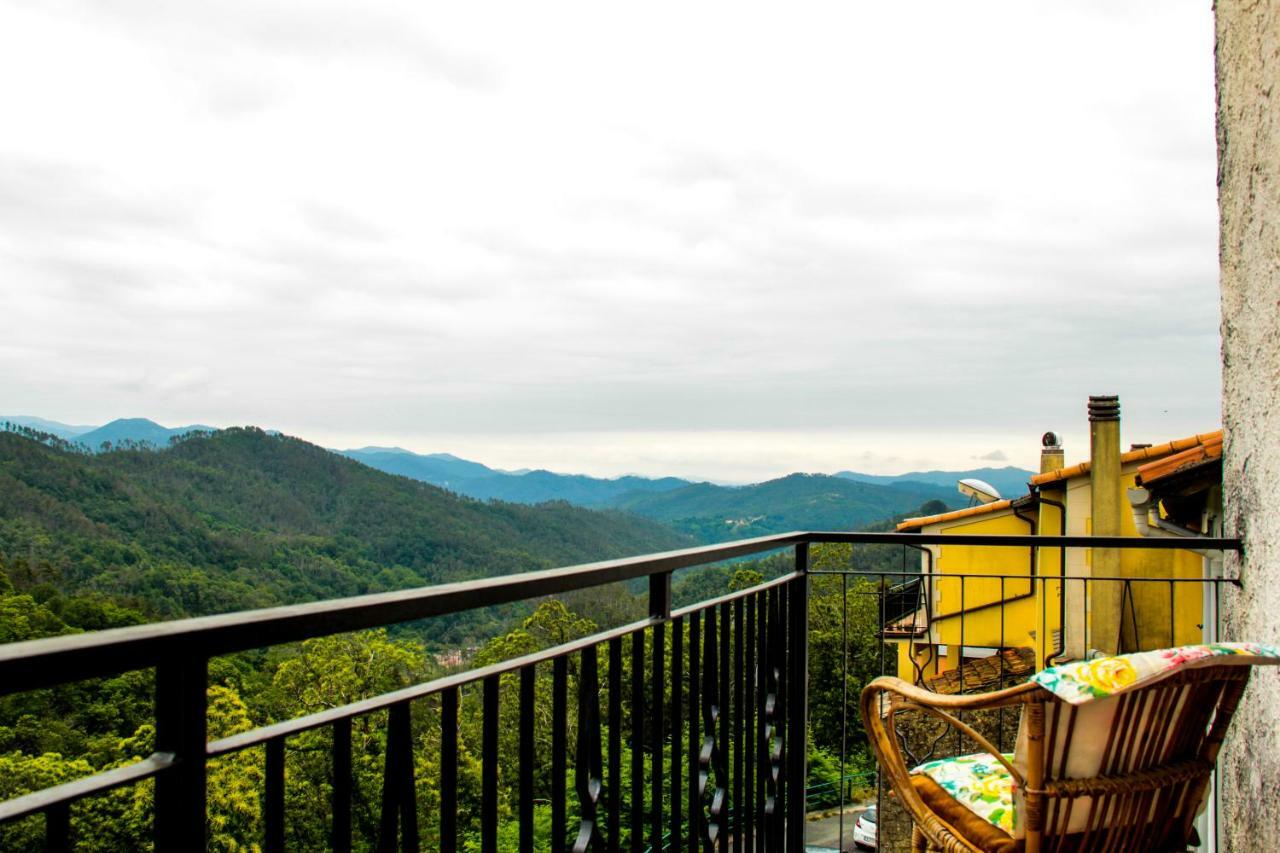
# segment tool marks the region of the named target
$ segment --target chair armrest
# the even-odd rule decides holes
[[[984,694],[964,695],[936,694],[894,677],[882,676],[869,683],[862,692],[860,701],[863,720],[872,746],[892,788],[911,814],[918,827],[941,822],[914,789],[893,723],[894,715],[901,710],[918,710],[940,719],[973,740],[1007,769],[1018,785],[1025,787],[1025,779],[990,741],[963,722],[952,716],[951,711],[975,711],[1024,704],[1049,698],[1049,694],[1037,685],[1029,682],[999,691]],[[889,713],[881,716],[882,700],[887,694],[889,698]]]
[[[987,710],[1007,706],[1051,699],[1052,694],[1030,681],[1001,690],[978,694],[941,694],[926,690],[901,679],[891,676],[881,676],[872,681],[863,691],[875,688],[880,692],[892,693],[912,703],[948,711],[956,710],[965,711]]]

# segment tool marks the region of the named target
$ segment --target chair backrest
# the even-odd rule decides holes
[[[1202,810],[1208,783],[1227,728],[1250,675],[1252,661],[1239,657],[1197,661],[1195,666],[1177,668],[1107,696],[1069,701],[1047,690],[1025,707],[1013,764],[1026,780],[1025,789],[1016,790],[1019,837],[1025,838],[1027,851],[1067,849],[1185,849],[1197,814]]]

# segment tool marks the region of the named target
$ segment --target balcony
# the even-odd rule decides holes
[[[261,768],[260,821],[239,843],[286,850],[291,759],[321,750],[325,784],[299,795],[323,802],[325,843],[333,850],[459,850],[472,841],[481,850],[802,850],[820,835],[851,850],[855,788],[880,805],[881,849],[904,848],[910,831],[871,768],[857,707],[860,688],[874,674],[894,674],[941,692],[978,692],[1016,683],[1050,658],[1114,641],[1093,634],[1092,602],[1114,592],[1123,615],[1114,642],[1169,644],[1216,635],[1220,578],[1067,577],[1064,562],[1033,557],[1037,549],[1186,549],[1186,540],[1049,536],[975,536],[874,533],[796,533],[713,546],[471,582],[148,625],[0,646],[0,694],[37,690],[137,670],[155,671],[155,751],[145,760],[0,802],[0,822],[41,822],[47,850],[75,849],[72,812],[116,787],[152,785],[155,849],[189,851],[207,846],[210,811],[208,777],[211,764],[240,754]],[[552,596],[609,584],[648,585],[648,618],[564,643],[315,713],[209,740],[209,662],[217,658],[320,637]],[[784,550],[790,553],[786,570],[765,582],[679,607],[672,604],[672,576],[676,571]],[[1020,572],[950,573],[934,570],[931,545],[996,547],[1032,557]],[[362,799],[353,782],[353,730],[371,726],[385,733],[377,791]],[[922,729],[898,733],[918,762],[973,751],[956,737]],[[993,714],[969,722],[1005,750],[1016,731],[1016,720]],[[899,571],[860,565],[875,548],[903,553]],[[438,779],[439,802],[423,802],[417,785],[427,771]],[[1200,538],[1194,546],[1215,551],[1239,549],[1236,540]],[[550,687],[549,717],[540,717],[537,696]],[[904,555],[921,553],[925,562],[915,570]],[[480,743],[467,743],[463,731],[475,728]],[[813,752],[815,740],[833,747]]]

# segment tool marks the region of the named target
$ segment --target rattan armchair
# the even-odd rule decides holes
[[[1194,821],[1204,802],[1209,780],[1226,731],[1255,663],[1280,663],[1280,657],[1256,656],[1257,648],[1214,646],[1216,656],[1182,661],[1168,672],[1100,689],[1111,696],[1062,698],[1052,669],[1038,675],[1053,691],[1034,681],[982,695],[939,695],[890,676],[876,679],[862,692],[861,708],[868,733],[886,781],[914,821],[912,849],[952,851],[1185,850],[1194,837]],[[958,760],[985,763],[989,778],[1003,779],[1010,808],[1003,827],[965,803],[968,790],[934,780],[928,763],[912,770],[905,760],[894,722],[904,712],[928,714],[959,730],[986,752]],[[1021,708],[1017,749],[1012,755],[1003,754],[984,736],[956,715],[1006,707]],[[1154,654],[1168,655],[1185,650],[1167,650]]]

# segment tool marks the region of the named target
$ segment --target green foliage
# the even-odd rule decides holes
[[[425,485],[381,474],[298,441],[244,429],[188,438],[164,452],[129,450],[90,456],[12,433],[0,433],[0,641],[7,642],[134,624],[161,616],[204,613],[523,570],[678,544],[680,539],[647,522],[558,506],[526,507],[462,500]],[[465,651],[469,668],[509,660],[645,616],[642,590],[616,584],[522,607],[497,608],[400,628],[329,637],[210,661],[209,736],[214,739],[438,678],[445,670],[428,651]],[[0,698],[0,799],[137,761],[153,751],[153,673],[143,671]],[[856,707],[861,686],[894,659],[876,637],[878,579],[814,576],[810,595],[810,783],[840,787],[840,747],[846,746],[845,775],[871,767]],[[559,848],[570,838],[550,839],[551,746],[555,728],[552,665],[535,670],[535,767],[519,768],[519,672],[499,677],[499,847],[510,849],[521,773],[528,773],[538,802],[539,849]],[[264,755],[259,747],[211,760],[208,777],[210,849],[256,851],[263,835]],[[318,729],[290,737],[286,754],[287,848],[320,850],[329,845],[332,730]],[[147,781],[86,800],[73,809],[74,844],[82,850],[146,850],[153,821],[153,785]],[[352,721],[353,834],[357,851],[375,849],[387,739],[385,712]],[[411,723],[419,824],[425,848],[439,844],[440,711],[437,699],[414,702]],[[459,830],[467,850],[478,844],[482,737],[480,685],[460,691],[458,758]],[[678,605],[707,600],[791,572],[795,558],[789,553],[678,572],[672,593]],[[671,779],[671,746],[634,725],[653,709],[630,707],[631,639],[622,655],[622,801],[628,814],[633,750],[644,755],[645,792],[656,762]],[[810,552],[814,569],[898,570],[902,550],[821,545]],[[567,657],[567,788],[573,800],[580,656]],[[0,850],[38,848],[44,824],[39,818],[0,826]],[[601,712],[606,715],[611,662],[604,646],[599,659]],[[684,719],[683,743],[698,735],[702,720]],[[647,680],[654,640],[651,631],[642,638]],[[667,672],[664,703],[691,686],[674,684]],[[848,710],[848,729],[840,730],[841,706]]]
[[[265,780],[265,770],[253,753],[243,751],[211,761],[208,767],[207,787],[208,793],[209,850],[232,852],[258,850],[262,830],[261,796]],[[225,686],[213,685],[208,690],[208,728],[210,740],[214,740],[247,731],[254,727],[249,708],[235,691]]]
[[[661,524],[616,512],[592,512],[561,503],[533,506],[467,500],[420,482],[385,474],[300,440],[247,428],[189,435],[165,451],[132,449],[89,455],[18,432],[0,432],[0,561],[9,567],[9,580],[23,593],[45,584],[65,595],[110,597],[115,606],[156,618],[172,618],[374,592],[518,572],[679,547],[688,541]],[[490,637],[521,608],[507,607],[436,620],[436,640],[453,644]],[[85,614],[64,621],[96,629],[128,620],[103,603],[94,625]],[[50,633],[44,614],[26,604],[35,623],[13,630]]]
[[[814,746],[839,755],[843,741],[852,752],[865,755],[867,739],[862,724],[858,703],[862,688],[881,673],[892,674],[896,665],[895,648],[878,640],[880,582],[858,576],[814,575],[810,583],[809,613],[810,725]],[[822,545],[812,548],[813,568],[847,566],[852,556],[849,545]],[[842,729],[842,707],[847,727]]]

